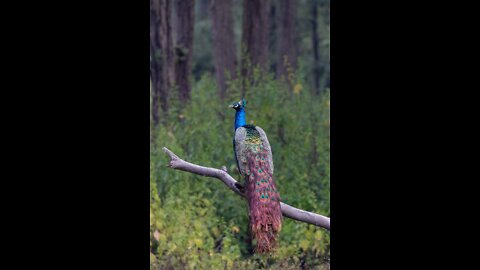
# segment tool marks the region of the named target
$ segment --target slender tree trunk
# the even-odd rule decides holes
[[[295,28],[296,8],[296,0],[279,0],[279,29],[280,27],[278,42],[277,76],[277,78],[285,77],[285,78],[290,85],[292,84],[289,77],[289,73],[295,71],[297,63],[296,50],[295,36],[296,32]]]
[[[160,88],[161,83],[158,83],[162,80],[160,78],[161,68],[154,59],[150,59],[150,69],[151,85],[152,107],[151,111],[153,123],[155,127],[158,126],[159,122],[160,113],[159,110],[160,104],[159,106],[160,100]],[[150,49],[151,55],[155,55],[155,49],[151,44]]]
[[[269,52],[270,70],[276,71],[277,69],[277,60],[278,48],[277,44],[279,37],[277,22],[278,5],[278,1],[272,1],[270,7],[269,15],[270,27],[269,32],[270,30],[269,47]]]
[[[269,35],[269,22],[270,0],[244,0],[243,5],[242,48],[242,75],[244,79],[243,88],[243,94],[245,95],[247,85],[246,81],[250,81],[252,76],[252,68],[258,66],[262,72],[268,71]]]
[[[232,0],[211,0],[210,11],[211,12],[214,55],[215,73],[218,87],[219,95],[223,102],[227,88],[226,80],[230,76],[231,79],[235,79],[236,75],[235,71],[236,69],[236,54],[233,27]]]
[[[208,11],[210,3],[213,0],[197,0],[197,8],[196,14],[198,19],[196,20],[203,20],[207,19],[208,15]]]
[[[320,45],[320,38],[318,25],[319,25],[319,19],[321,20],[325,19],[321,16],[320,17],[318,12],[320,1],[318,0],[313,0],[311,3],[311,8],[312,14],[311,12],[312,19],[311,17],[312,29],[312,44],[314,59],[313,67],[314,67],[313,74],[314,72],[314,94],[319,95],[324,88],[324,87],[327,82],[325,75],[326,64],[324,60],[319,47]],[[323,26],[322,20],[320,22]]]
[[[323,60],[323,73],[324,79],[321,85],[322,89],[320,90],[325,92],[326,88],[330,88],[330,46],[327,46],[329,47],[323,49],[324,54],[322,58]],[[326,0],[322,1],[323,20],[322,20],[324,25],[326,30],[330,24],[330,1],[324,1]],[[330,39],[329,34],[327,38],[327,36],[323,37],[324,38]]]
[[[168,33],[169,29],[168,16],[168,9],[167,9],[169,0],[150,0],[150,45],[151,61],[150,71],[152,83],[152,117],[154,126],[158,126],[160,119],[160,107],[165,115],[168,110],[168,65],[165,65],[168,53]]]
[[[175,81],[178,88],[180,101],[184,103],[190,100],[190,91],[191,93],[190,79],[192,62],[194,25],[194,14],[195,0],[175,0],[176,24],[176,35],[177,33],[175,49]]]
[[[172,8],[172,0],[165,0],[166,2],[166,27],[167,25],[166,32],[166,59],[167,65],[166,63],[167,69],[167,85],[168,89],[173,89],[175,83],[174,62],[174,58],[172,30],[172,16],[171,16],[173,11]]]
[[[318,17],[317,0],[313,0],[311,6],[311,12],[312,19],[311,17],[312,31],[312,43],[314,62],[314,92],[315,94],[319,94],[320,88],[320,63],[319,44],[318,25]]]

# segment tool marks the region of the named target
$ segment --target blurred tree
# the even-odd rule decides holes
[[[166,20],[166,53],[167,69],[166,67],[167,73],[167,85],[168,89],[173,89],[175,81],[174,70],[175,72],[174,65],[174,53],[173,48],[172,25],[172,0],[165,0],[166,4],[165,16]]]
[[[277,43],[278,39],[277,26],[278,1],[272,1],[270,7],[269,16],[270,26],[269,33],[270,31],[269,38],[269,54],[270,70],[272,71],[276,71],[277,69],[277,50],[278,48]]]
[[[190,76],[192,63],[194,24],[194,14],[195,0],[176,0],[175,3],[176,20],[175,27],[176,36],[175,53],[175,78],[176,86],[178,86],[179,98],[182,103],[184,103],[190,99],[191,86],[190,85]]]
[[[214,51],[212,37],[211,15],[209,11],[209,7],[211,2],[210,0],[197,0],[195,7],[195,20],[193,44],[195,48],[192,54],[192,84],[197,81],[203,76],[207,75],[214,74]]]
[[[208,10],[211,0],[197,0],[196,11],[195,10],[196,15],[196,19],[200,20],[204,20],[207,19],[208,15]]]
[[[152,83],[152,118],[154,126],[158,126],[160,119],[160,106],[165,114],[168,112],[169,79],[172,73],[171,66],[168,61],[172,59],[171,42],[171,28],[169,19],[170,15],[169,8],[171,4],[171,0],[150,0],[150,46],[151,60],[150,72]]]
[[[295,71],[297,63],[297,58],[296,33],[295,21],[296,17],[296,0],[279,0],[279,17],[278,15],[279,22],[279,29],[278,50],[278,58],[276,68],[277,78],[285,77],[290,86],[293,84],[289,81],[288,70],[289,68],[293,72]]]
[[[313,54],[314,64],[313,68],[314,78],[314,92],[319,95],[320,89],[320,80],[321,72],[319,46],[318,23],[318,10],[317,8],[318,4],[318,0],[314,0],[310,2],[311,7],[311,11],[312,37],[312,42]]]
[[[313,76],[313,93],[317,94],[317,95],[329,88],[330,82],[330,37],[330,0],[312,0],[309,5],[310,10],[311,42],[313,57],[312,78]]]
[[[235,79],[236,61],[235,41],[233,29],[232,0],[211,0],[210,11],[211,11],[212,27],[213,42],[214,56],[215,72],[220,98],[223,102],[227,88],[226,81],[229,75],[231,79]]]
[[[251,79],[252,72],[252,68],[258,66],[262,72],[268,71],[269,39],[269,24],[270,0],[244,0],[243,3],[242,49],[243,54],[242,57],[242,76],[247,80]],[[242,92],[245,94],[246,89],[245,80],[244,80]]]
[[[322,47],[321,52],[323,56],[322,57],[323,61],[322,62],[323,73],[321,85],[321,91],[325,91],[326,88],[330,88],[330,27],[329,29],[330,23],[330,0],[321,0],[320,5],[321,11],[322,13],[320,17],[321,25],[320,29],[323,30],[319,33],[321,33]]]

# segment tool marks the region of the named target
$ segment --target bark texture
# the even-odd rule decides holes
[[[194,23],[194,14],[195,0],[175,0],[176,25],[175,23],[176,30],[175,59],[175,81],[178,88],[179,98],[182,103],[189,101],[191,92],[190,77],[192,65],[193,45]]]
[[[233,27],[232,0],[211,0],[210,11],[212,22],[212,27],[215,73],[219,95],[222,101],[224,100],[227,89],[227,85],[226,83],[228,78],[235,79],[236,75],[236,56],[235,41]]]
[[[168,110],[168,102],[171,71],[171,66],[167,63],[172,56],[171,43],[171,31],[169,9],[171,4],[171,0],[150,0],[150,73],[152,84],[152,117],[154,125],[158,126],[160,119],[160,109],[166,114]]]
[[[290,72],[294,72],[296,68],[297,51],[296,40],[295,34],[296,34],[295,28],[296,6],[296,0],[279,0],[279,30],[278,47],[277,72],[277,77],[279,78],[284,77],[291,84],[288,76]]]
[[[270,0],[243,0],[243,7],[242,38],[242,75],[244,79],[243,88],[243,94],[245,95],[247,85],[251,82],[253,68],[258,66],[262,72],[268,71],[269,39],[269,32],[270,26],[269,22],[270,14]]]

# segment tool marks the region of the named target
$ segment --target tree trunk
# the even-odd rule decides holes
[[[323,66],[322,71],[324,79],[320,85],[321,87],[320,91],[324,91],[327,89],[325,88],[330,88],[330,45],[329,45],[321,50],[324,52],[322,59],[323,59]],[[322,22],[325,30],[324,32],[326,32],[328,28],[330,24],[330,1],[326,1],[324,0],[321,5],[323,14]],[[329,30],[328,31],[328,36],[325,36],[322,38],[330,40]],[[324,34],[327,35],[327,33]]]
[[[236,61],[236,55],[233,27],[232,0],[211,0],[210,13],[211,11],[214,55],[215,73],[218,87],[219,95],[223,102],[227,88],[226,81],[229,75],[231,79],[235,79]]]
[[[169,93],[168,89],[168,71],[169,67],[166,63],[169,52],[168,39],[168,34],[170,25],[168,21],[168,13],[169,0],[150,0],[150,52],[151,56],[150,65],[150,72],[152,83],[152,117],[154,126],[158,126],[160,119],[160,107],[165,115],[168,110],[168,97]]]
[[[319,43],[319,38],[317,26],[318,26],[318,19],[317,0],[313,0],[311,9],[312,13],[311,24],[312,22],[312,44],[314,63],[313,68],[314,66],[314,92],[315,94],[319,94],[320,88],[320,66]]]
[[[202,20],[208,19],[208,13],[209,5],[212,0],[197,0],[197,9],[196,13],[197,17],[197,21]]]
[[[258,66],[262,72],[268,71],[269,35],[269,22],[270,0],[244,0],[243,4],[242,49],[242,74],[244,83],[243,84],[243,93],[245,96],[246,88],[246,82],[251,80],[253,67]]]
[[[175,81],[178,88],[180,101],[184,103],[190,100],[190,91],[191,93],[190,79],[192,62],[194,25],[194,14],[195,0],[175,0],[176,24],[176,35],[177,33],[175,49]]]
[[[269,37],[269,54],[270,70],[276,71],[277,69],[277,63],[278,45],[277,47],[278,37],[279,33],[278,32],[277,20],[278,6],[278,1],[272,1],[270,7],[269,15],[270,27],[269,32],[270,30]]]
[[[278,47],[277,72],[277,78],[285,77],[285,78],[290,85],[292,84],[289,77],[289,73],[295,71],[297,62],[296,51],[295,36],[296,32],[295,28],[296,8],[296,0],[280,0],[279,5],[279,29]]]
[[[166,32],[166,51],[167,81],[167,85],[168,89],[173,89],[175,81],[174,70],[174,58],[172,30],[172,20],[171,16],[173,11],[172,8],[172,0],[166,0],[166,27],[167,25]]]

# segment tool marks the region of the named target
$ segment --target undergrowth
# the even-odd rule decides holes
[[[151,269],[329,269],[330,235],[328,231],[315,226],[285,218],[279,238],[279,247],[275,254],[269,256],[249,255],[247,203],[230,190],[220,181],[167,168],[168,158],[162,151],[163,146],[167,147],[183,159],[201,165],[218,168],[225,165],[232,176],[243,182],[236,169],[232,143],[235,111],[227,106],[241,99],[241,80],[230,82],[226,101],[220,101],[214,79],[209,76],[205,76],[193,85],[191,102],[182,104],[172,98],[169,113],[160,126],[153,131],[150,158],[150,187],[151,191],[150,222]],[[274,176],[283,201],[295,207],[329,216],[330,212],[330,102],[329,91],[319,96],[313,95],[301,78],[293,78],[293,85],[289,85],[268,75],[261,77],[255,72],[255,85],[249,88],[245,96],[247,117],[247,122],[262,127],[267,133],[272,149],[275,169]]]

